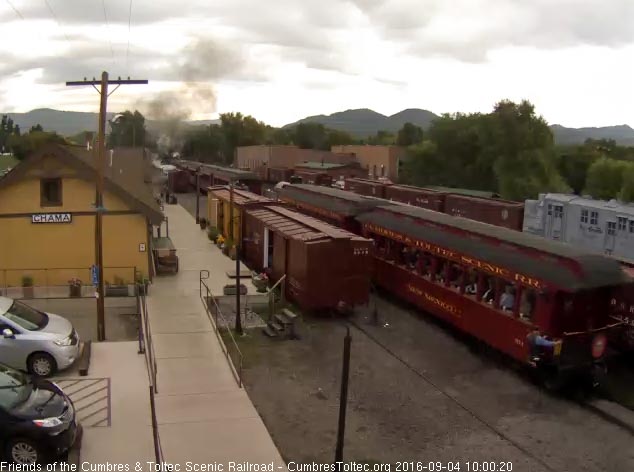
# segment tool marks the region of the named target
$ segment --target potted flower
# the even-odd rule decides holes
[[[33,277],[29,275],[24,275],[22,278],[23,298],[34,298],[34,284]]]
[[[81,294],[82,282],[79,278],[73,277],[68,281],[70,293],[70,297],[81,297]]]
[[[207,228],[208,223],[206,218],[200,218],[199,220],[199,224],[201,229],[204,230]]]
[[[252,276],[252,281],[258,292],[262,293],[265,292],[268,287],[269,279],[266,273],[262,273],[258,274],[257,273]]]
[[[129,296],[129,292],[127,284],[125,284],[123,279],[119,276],[115,276],[113,280],[113,284],[106,282],[105,296],[112,297],[118,297]]]
[[[217,236],[216,242],[217,246],[222,249],[225,242],[225,239],[221,234]]]
[[[207,227],[207,233],[208,237],[212,242],[216,242],[219,236],[219,233],[218,229],[212,226]]]

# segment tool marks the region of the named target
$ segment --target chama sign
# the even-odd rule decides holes
[[[46,213],[42,214],[32,214],[32,223],[72,223],[72,215],[69,213]]]

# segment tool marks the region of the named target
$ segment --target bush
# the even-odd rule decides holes
[[[34,285],[34,281],[32,276],[28,275],[26,275],[22,277],[22,286],[25,287],[31,287]]]
[[[114,285],[125,285],[124,281],[121,277],[117,276],[115,276],[113,280],[114,280]]]
[[[210,225],[207,230],[208,237],[212,242],[216,242],[217,237],[219,236],[219,232],[217,228],[215,227],[211,227]]]

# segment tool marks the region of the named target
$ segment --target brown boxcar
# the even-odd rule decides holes
[[[268,169],[267,181],[274,183],[283,182],[289,182],[291,177],[294,173],[293,169],[287,168],[277,168],[273,167]]]
[[[286,274],[285,293],[288,298],[298,304],[303,310],[314,311],[335,309],[340,301],[352,306],[367,303],[369,298],[372,256],[372,241],[335,227],[297,212],[277,206],[269,207],[246,210],[245,227],[246,240],[244,244],[243,257],[251,268],[259,271],[269,267],[274,282]]]
[[[344,189],[360,195],[370,196],[380,198],[386,198],[386,188],[389,184],[376,180],[357,178],[352,178],[344,180]]]
[[[323,186],[331,187],[333,181],[331,176],[325,173],[307,171],[303,170],[295,170],[294,175],[302,179],[302,183],[307,184]]]
[[[385,198],[391,200],[415,206],[440,212],[444,212],[445,208],[445,200],[447,193],[442,191],[406,185],[393,185],[385,188]]]
[[[354,217],[380,205],[390,204],[387,201],[357,194],[343,190],[327,187],[304,184],[291,184],[285,186],[277,191],[278,199],[305,214],[322,220],[356,234],[360,234],[360,225]]]
[[[510,201],[499,199],[490,199],[453,194],[448,194],[445,200],[445,213],[455,216],[459,216],[470,219],[515,230],[522,231],[524,210],[524,203]]]
[[[179,169],[168,172],[168,188],[170,192],[175,193],[187,193],[190,189],[190,185],[189,172],[185,170],[177,170]]]

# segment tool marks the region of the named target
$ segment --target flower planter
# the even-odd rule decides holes
[[[105,297],[125,297],[129,296],[129,290],[127,285],[111,285],[105,287]]]
[[[34,298],[34,287],[32,286],[26,286],[21,288],[23,288],[23,298]]]
[[[80,286],[70,285],[69,287],[70,297],[76,298],[77,297],[81,297],[82,287]]]
[[[201,229],[204,230],[207,228],[207,223],[206,219],[200,219],[199,224]]]
[[[223,294],[226,295],[236,295],[237,290],[236,288],[236,284],[231,284],[233,285],[225,285],[223,289]],[[246,295],[247,293],[247,289],[246,285],[240,284],[240,294],[242,295]]]

